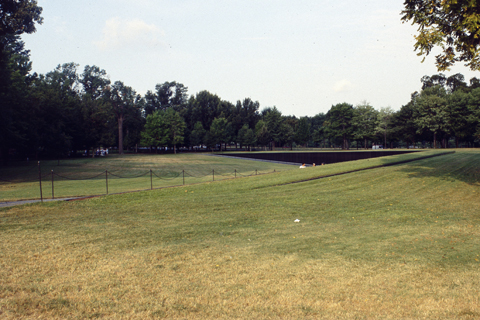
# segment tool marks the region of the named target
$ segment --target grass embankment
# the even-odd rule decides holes
[[[289,165],[216,157],[203,153],[201,154],[157,155],[112,155],[100,158],[88,158],[54,161],[41,161],[42,191],[44,198],[52,198],[52,169],[53,171],[54,198],[78,196],[101,195],[107,193],[107,182],[109,194],[131,191],[199,183],[245,176],[280,171],[290,170],[295,167]],[[25,162],[20,165],[0,167],[0,201],[10,201],[24,199],[40,199],[39,170],[36,162]],[[108,182],[105,174],[108,170]]]
[[[388,319],[411,318],[446,319],[471,319],[480,317],[480,215],[480,151],[458,151],[454,154],[404,164],[293,184],[284,184],[329,172],[349,171],[367,161],[358,161],[207,184],[111,196],[67,203],[45,203],[0,210],[0,313],[3,318],[186,318],[289,318]],[[386,163],[391,157],[377,159]]]

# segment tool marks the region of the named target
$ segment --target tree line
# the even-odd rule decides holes
[[[312,117],[299,117],[284,115],[275,107],[260,108],[260,102],[247,98],[231,103],[206,90],[189,96],[187,86],[175,81],[160,83],[143,96],[121,81],[110,82],[106,71],[96,66],[86,65],[82,71],[77,63],[66,63],[45,74],[32,73],[29,54],[20,38],[20,34],[35,32],[35,23],[42,23],[41,10],[33,0],[21,1],[5,0],[1,5],[1,12],[5,19],[0,19],[0,154],[4,161],[11,157],[60,157],[86,149],[88,155],[97,148],[116,148],[120,154],[126,149],[137,150],[138,146],[147,147],[152,153],[166,147],[175,151],[179,147],[192,149],[203,148],[222,150],[228,146],[250,149],[256,147],[275,149],[285,147],[303,146],[332,148],[371,148],[373,144],[388,147],[446,147],[473,146],[480,141],[480,80],[473,78],[467,83],[461,73],[448,77],[442,74],[422,77],[422,89],[412,94],[409,102],[397,111],[385,106],[377,110],[366,101],[357,105],[341,103],[332,106],[327,113],[320,113]]]
[[[43,75],[31,74],[27,55],[20,53],[10,61],[11,74],[10,89],[5,97],[9,103],[3,107],[2,115],[8,115],[9,119],[2,128],[2,155],[13,151],[24,157],[52,156],[59,157],[85,149],[89,155],[94,149],[116,147],[121,154],[127,149],[137,150],[139,146],[146,147],[152,152],[165,148],[176,150],[180,147],[192,150],[202,148],[222,150],[229,146],[249,149],[256,147],[273,149],[298,146],[332,148],[370,148],[374,145],[381,145],[385,148],[400,147],[446,147],[473,146],[480,138],[480,80],[473,78],[468,85],[460,73],[447,78],[442,74],[422,77],[422,90],[412,94],[409,102],[397,111],[385,106],[377,110],[366,101],[357,105],[341,103],[332,106],[327,113],[320,113],[312,117],[299,117],[284,115],[275,107],[268,107],[260,110],[260,102],[246,98],[233,104],[208,91],[202,91],[189,96],[187,86],[174,81],[157,84],[154,89],[142,96],[121,81],[110,82],[106,71],[96,66],[85,66],[81,73],[76,63],[66,63]]]

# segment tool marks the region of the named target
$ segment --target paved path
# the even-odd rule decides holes
[[[17,201],[12,201],[4,202],[0,202],[0,208],[9,207],[26,204],[33,203],[41,202],[41,200],[21,200]],[[73,197],[71,198],[66,198],[50,199],[46,199],[42,200],[45,202],[56,201],[68,201],[77,199],[81,199],[78,197]]]

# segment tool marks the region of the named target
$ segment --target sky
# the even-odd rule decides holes
[[[414,38],[417,28],[401,21],[403,0],[183,0],[36,0],[43,9],[44,24],[37,26],[37,33],[22,36],[26,47],[31,51],[32,71],[42,74],[52,71],[60,64],[72,62],[79,64],[78,70],[81,74],[86,65],[95,65],[106,71],[112,83],[119,80],[143,95],[149,90],[154,91],[156,84],[173,81],[186,85],[189,96],[205,90],[233,103],[248,98],[260,102],[260,109],[276,106],[284,115],[309,116],[328,112],[332,105],[345,102],[355,105],[367,102],[376,109],[387,107],[397,110],[409,102],[412,93],[421,90],[421,77],[438,73],[433,53],[423,61],[414,50]],[[467,82],[473,77],[480,77],[461,63],[444,73],[447,77],[457,73],[463,74]]]

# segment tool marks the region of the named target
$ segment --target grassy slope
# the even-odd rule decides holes
[[[41,161],[43,198],[52,198],[51,170],[54,170],[54,194],[56,198],[75,196],[98,195],[106,193],[105,169],[109,172],[108,182],[109,194],[135,190],[151,189],[151,183],[149,169],[153,171],[152,180],[153,188],[172,186],[183,184],[183,169],[185,173],[185,184],[199,183],[213,180],[212,170],[215,170],[215,181],[235,177],[235,169],[238,176],[269,172],[290,170],[295,167],[289,165],[215,157],[208,154],[199,154],[159,155],[113,155],[103,158],[86,158],[56,161]],[[9,201],[23,199],[40,199],[40,191],[38,179],[39,175],[37,164],[33,162],[25,163],[21,166],[0,168],[0,201]],[[128,177],[122,180],[117,177]],[[92,177],[98,177],[95,179],[88,179]]]
[[[104,197],[84,201],[24,206],[0,210],[0,313],[3,318],[31,317],[86,318],[245,318],[391,318],[472,319],[480,316],[479,286],[480,248],[478,209],[480,205],[480,152],[464,152],[388,167],[294,184],[284,183],[389,161],[385,158],[290,171],[269,175],[183,187]]]

